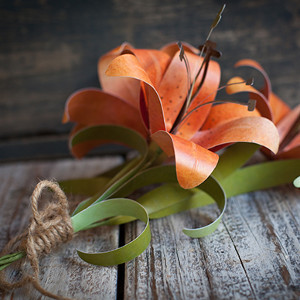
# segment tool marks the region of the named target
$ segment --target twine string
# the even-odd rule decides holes
[[[72,239],[73,235],[73,229],[69,212],[68,202],[66,196],[57,183],[45,180],[38,183],[33,192],[31,198],[32,217],[28,228],[22,233],[10,240],[2,251],[1,256],[12,252],[16,250],[25,252],[26,256],[20,267],[20,271],[22,271],[22,277],[18,281],[12,282],[8,281],[5,275],[4,271],[0,272],[0,288],[4,290],[10,290],[21,287],[30,283],[43,295],[56,299],[69,299],[54,294],[46,290],[40,285],[39,276],[39,257],[43,254],[48,254],[59,245]],[[38,202],[41,197],[42,191],[47,188],[52,189],[58,201],[49,203],[42,209],[38,209]],[[24,266],[28,261],[32,270],[32,274],[23,270]]]

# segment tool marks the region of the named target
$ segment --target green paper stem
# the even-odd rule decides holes
[[[207,194],[199,189],[196,188],[188,190],[184,189],[177,183],[167,183],[152,190],[135,200],[138,202],[147,210],[150,219],[156,219],[168,216],[176,213],[194,208],[197,208],[212,204],[216,202]],[[107,225],[117,225],[126,223],[130,222],[135,219],[131,217],[122,216],[118,216],[102,222],[98,226]]]
[[[0,271],[4,269],[12,263],[22,258],[26,255],[24,252],[16,252],[18,253],[9,254],[1,257],[0,260]]]
[[[175,166],[171,165],[155,167],[146,170],[134,176],[131,180],[127,182],[118,190],[112,195],[115,197],[125,197],[140,188],[148,185],[165,182],[177,182]],[[220,216],[213,222],[207,226],[195,229],[183,229],[183,232],[189,236],[194,237],[202,237],[213,232],[217,227],[220,222],[225,210],[227,201],[225,193],[216,179],[210,177],[197,188],[200,189],[212,197],[217,204],[221,212]],[[190,204],[184,205],[180,204],[180,201],[178,197],[165,199],[161,207],[157,210],[155,201],[151,202],[148,199],[147,209],[149,213],[159,213],[153,217],[160,217],[164,216],[187,209],[190,207],[196,207],[198,203],[195,199],[192,198]],[[93,224],[88,228],[106,224],[118,224],[133,220],[130,218],[118,217],[118,218],[102,222],[99,224]],[[177,195],[182,195],[185,199],[190,191],[191,190],[183,190],[182,194]],[[202,198],[205,198],[204,194]]]

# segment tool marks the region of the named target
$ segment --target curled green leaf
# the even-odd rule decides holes
[[[233,173],[227,178],[221,181],[223,187],[226,192],[227,196],[229,197],[253,191],[265,189],[292,182],[299,176],[300,164],[300,159],[290,159],[288,160],[281,160],[262,163],[242,168]]]
[[[84,210],[72,217],[72,221],[74,232],[82,230],[92,224],[102,219],[113,217],[119,215],[131,216],[142,221],[146,224],[145,228],[141,234],[129,243],[119,248],[110,251],[95,253],[86,253],[78,250],[78,255],[85,261],[92,264],[106,266],[114,265],[124,263],[133,259],[142,253],[149,245],[151,238],[151,234],[149,224],[149,217],[147,212],[142,205],[133,200],[122,198],[117,198],[104,201],[93,205]]]

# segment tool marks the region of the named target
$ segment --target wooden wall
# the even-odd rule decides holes
[[[71,126],[60,124],[65,101],[70,94],[77,89],[90,86],[99,86],[96,70],[97,61],[100,55],[126,40],[139,48],[157,48],[171,41],[182,40],[197,45],[202,44],[207,34],[211,23],[224,1],[192,0],[185,1],[159,0],[144,1],[138,0],[73,1],[40,1],[2,0],[0,6],[0,160],[67,156],[68,152],[66,140]],[[213,34],[212,40],[216,41],[223,54],[220,63],[223,70],[222,77],[223,83],[237,71],[232,68],[235,61],[242,58],[254,58],[263,65],[271,77],[274,91],[293,107],[299,103],[300,89],[299,63],[300,55],[300,1],[296,0],[281,1],[275,0],[263,0],[233,1],[229,0],[221,22]]]

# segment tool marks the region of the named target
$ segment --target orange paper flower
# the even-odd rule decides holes
[[[174,43],[167,45],[160,50],[144,49],[136,49],[125,42],[119,47],[109,52],[100,58],[98,66],[98,71],[102,89],[87,89],[81,90],[71,95],[66,104],[64,117],[64,121],[70,121],[78,123],[71,134],[74,134],[83,128],[93,125],[106,124],[112,124],[124,126],[135,130],[145,137],[148,141],[155,141],[168,156],[174,156],[178,182],[184,188],[191,188],[201,184],[212,172],[218,163],[218,155],[209,149],[215,150],[235,142],[253,142],[265,146],[275,153],[278,147],[278,133],[273,123],[266,118],[259,117],[257,112],[250,113],[243,107],[246,113],[238,118],[225,119],[219,124],[203,127],[211,110],[212,104],[208,103],[215,99],[220,79],[220,68],[217,62],[210,60],[196,81],[192,91],[194,95],[192,101],[184,112],[183,108],[187,101],[191,81],[195,78],[204,58],[199,56],[199,50],[187,44],[184,45],[185,57],[189,65],[189,74],[183,61],[178,46]],[[86,154],[89,150],[105,141],[88,142],[72,149],[74,156],[81,157]],[[240,111],[240,106],[235,106],[234,110]],[[203,77],[206,72],[205,81],[201,82]],[[201,83],[199,92],[195,92]]]
[[[227,86],[227,92],[230,94],[247,92],[252,99],[257,99],[257,108],[254,113],[265,117],[273,121],[277,128],[279,133],[280,142],[279,149],[276,155],[266,149],[262,149],[265,154],[270,157],[275,159],[294,158],[300,158],[300,104],[292,110],[276,95],[272,92],[270,80],[267,74],[260,64],[253,60],[245,59],[236,63],[235,67],[243,67],[245,66],[253,68],[261,73],[264,79],[264,86],[261,91],[259,91],[252,87],[239,84]],[[209,116],[203,128],[213,128],[220,123],[242,117],[246,117],[250,114],[237,104],[226,103],[212,108]],[[235,77],[228,82],[230,84],[240,82],[243,78]]]

